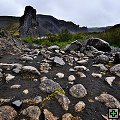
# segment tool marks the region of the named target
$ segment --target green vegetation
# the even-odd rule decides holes
[[[102,39],[105,40],[111,44],[112,45],[116,47],[120,47],[120,25],[117,25],[108,30],[104,32],[97,34],[97,38],[98,37]]]
[[[54,97],[59,94],[63,94],[64,96],[65,92],[63,89],[58,89],[56,90],[49,95],[43,99],[42,103],[42,107],[46,106],[45,105],[45,102],[48,101],[49,101]]]
[[[63,29],[62,31],[57,34],[47,34],[46,37],[40,37],[42,38],[37,37],[39,38],[34,38],[30,36],[27,37],[22,39],[24,42],[32,44],[33,43],[45,46],[57,45],[62,48],[63,48],[68,44],[69,44],[73,41],[77,39],[79,41],[83,41],[84,36],[83,33],[73,34],[70,33],[67,29]]]

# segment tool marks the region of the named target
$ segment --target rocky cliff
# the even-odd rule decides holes
[[[79,27],[79,25],[73,24],[75,23],[69,21],[59,20],[52,16],[48,15],[36,14],[36,10],[32,7],[30,6],[26,6],[24,13],[25,14],[21,17],[4,16],[0,16],[0,28],[8,29],[6,30],[9,31],[13,33],[14,33],[19,30],[17,29],[20,28],[20,36],[23,37],[31,35],[34,36],[44,36],[49,33],[56,33],[60,31],[65,28],[67,28],[70,32],[75,33],[82,31],[86,31],[88,30],[87,27]]]
[[[38,23],[36,19],[36,11],[33,7],[29,6],[26,6],[25,8],[24,15],[20,18],[19,22],[20,20],[20,37],[32,36],[36,37],[34,36],[38,36],[38,31],[39,31],[37,27],[38,27]]]

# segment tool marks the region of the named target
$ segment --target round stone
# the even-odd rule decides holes
[[[77,85],[73,85],[69,90],[69,92],[73,97],[80,98],[85,97],[87,93],[87,91],[83,85],[81,84],[75,84]]]

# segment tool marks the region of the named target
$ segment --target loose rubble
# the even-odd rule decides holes
[[[107,115],[107,108],[120,108],[120,101],[119,103],[120,95],[120,79],[119,81],[120,75],[119,53],[116,51],[113,52],[113,48],[106,42],[97,38],[93,39],[94,38],[86,40],[82,43],[75,41],[69,45],[65,49],[61,49],[59,46],[55,45],[48,47],[49,46],[32,45],[26,44],[20,50],[20,54],[12,54],[8,55],[1,54],[0,59],[0,120],[8,119],[9,120],[24,120],[28,119],[33,120],[38,120],[42,119],[51,120],[82,120],[97,119],[101,120],[103,119],[102,115]],[[100,107],[103,105],[105,107]]]

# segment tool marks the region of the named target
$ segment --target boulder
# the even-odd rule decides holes
[[[76,40],[77,41],[72,42],[71,44],[66,46],[65,50],[66,52],[75,51],[80,51],[80,50],[82,47],[81,43]]]
[[[115,54],[114,63],[116,64],[120,64],[120,52],[118,52]]]
[[[84,43],[83,41],[83,46],[86,46],[84,47],[88,46],[92,46],[96,48],[96,49],[100,51],[107,52],[111,51],[111,48],[109,43],[101,39],[97,38],[90,38],[92,39],[87,39]]]

